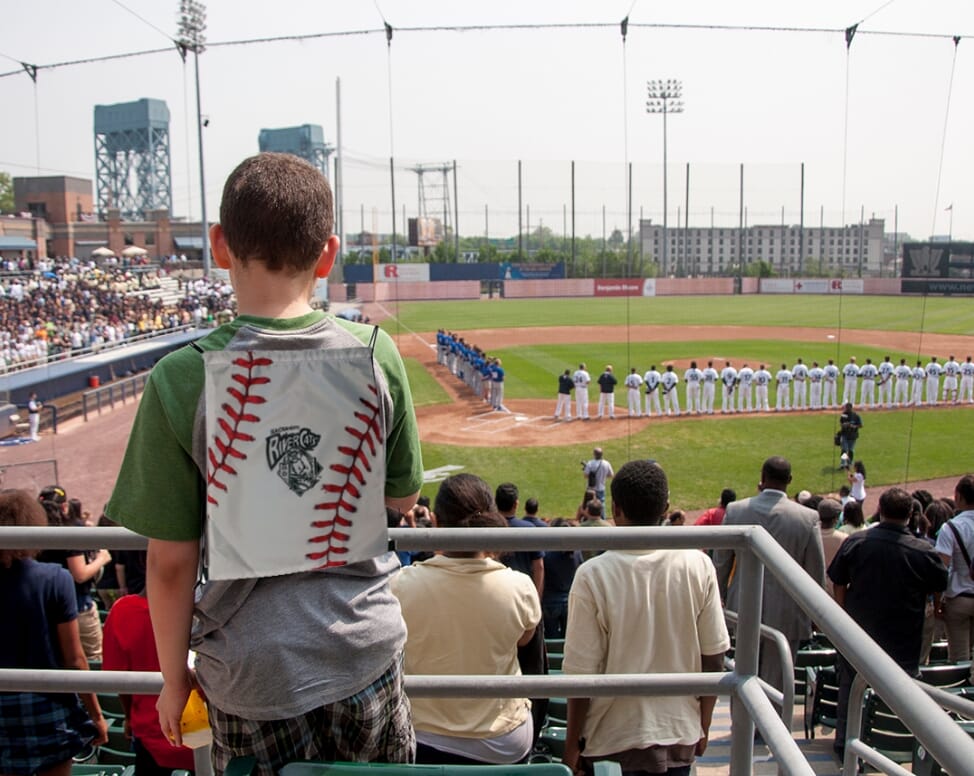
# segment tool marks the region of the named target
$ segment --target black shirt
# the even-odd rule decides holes
[[[912,675],[917,673],[921,646],[925,606],[928,595],[945,590],[947,583],[947,569],[930,543],[911,535],[905,526],[882,521],[870,529],[854,533],[842,543],[828,570],[828,576],[835,585],[848,585],[845,602],[847,612],[903,669]]]
[[[570,395],[574,385],[571,376],[566,375],[562,375],[558,377],[559,385],[559,393],[563,394]]]
[[[862,426],[862,421],[859,415],[853,410],[848,412],[843,412],[840,418],[840,431],[841,435],[849,439],[858,439],[859,430]]]
[[[602,373],[598,379],[601,393],[613,393],[617,382],[617,380],[613,374],[609,371]]]

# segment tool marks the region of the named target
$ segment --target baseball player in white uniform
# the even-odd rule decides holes
[[[887,355],[881,363],[877,367],[879,373],[878,394],[878,404],[887,408],[892,408],[893,380],[895,369],[894,365],[890,362],[890,356]]]
[[[807,390],[808,368],[799,357],[796,363],[791,370],[793,381],[793,408],[796,410],[803,410],[807,409]]]
[[[823,389],[822,406],[826,409],[835,409],[837,406],[837,383],[839,375],[839,370],[832,359],[829,359],[827,364],[823,369]]]
[[[715,388],[720,378],[719,374],[713,366],[713,361],[708,361],[707,367],[702,371],[703,379],[703,398],[702,411],[708,414],[713,414],[714,410]]]
[[[820,410],[822,407],[822,388],[824,377],[824,371],[819,365],[817,361],[813,361],[813,367],[808,371],[809,393],[809,408],[812,410]]]
[[[772,377],[764,364],[760,364],[758,370],[754,373],[755,393],[755,407],[756,411],[769,411],[768,392],[768,387],[771,381]]]
[[[856,392],[858,384],[859,368],[856,363],[856,359],[853,355],[848,363],[843,367],[842,372],[844,380],[843,404],[854,404],[856,399]]]
[[[738,373],[738,411],[743,412],[752,412],[752,403],[754,370],[745,363]]]
[[[783,362],[775,377],[777,385],[776,392],[776,402],[775,411],[788,411],[791,409],[790,404],[790,386],[793,376],[791,371],[787,367]]]
[[[923,387],[926,381],[926,372],[922,365],[922,361],[918,360],[915,367],[911,370],[913,379],[910,404],[919,407],[923,405]]]
[[[906,359],[901,359],[899,365],[894,368],[894,404],[897,407],[910,405],[909,390],[909,385],[911,374],[911,369],[906,363]]]
[[[572,378],[575,388],[576,412],[578,418],[585,420],[589,420],[589,406],[588,387],[591,381],[590,375],[587,371],[584,363],[580,363],[579,367],[574,373]]]
[[[961,378],[960,381],[960,402],[974,403],[974,362],[972,362],[972,356],[968,355],[964,363],[960,365]]]
[[[643,379],[637,372],[634,366],[624,382],[627,389],[628,409],[629,416],[634,417],[641,417],[641,403],[640,388],[643,383]]]
[[[31,392],[29,396],[28,407],[28,415],[29,437],[31,441],[39,441],[39,431],[40,411],[43,405],[37,397],[36,392]]]
[[[653,364],[650,369],[644,374],[645,394],[645,413],[648,417],[653,414],[662,415],[660,396],[661,375]]]
[[[661,376],[661,389],[663,393],[663,401],[665,410],[667,415],[675,414],[677,417],[681,414],[677,387],[679,382],[679,377],[673,370],[673,365],[667,365],[666,370]]]
[[[725,366],[721,371],[722,394],[721,413],[732,413],[736,412],[734,401],[737,382],[737,370],[732,366],[730,361],[727,361]]]
[[[875,407],[875,388],[878,371],[877,367],[872,363],[870,358],[867,358],[865,364],[861,367],[860,372],[861,385],[860,392],[860,406],[872,408]]]
[[[939,384],[939,378],[943,371],[942,367],[938,362],[936,356],[933,356],[925,368],[926,378],[926,403],[930,406],[936,406],[938,402]]]
[[[686,384],[686,394],[687,414],[695,413],[700,415],[701,407],[701,392],[702,372],[697,366],[697,361],[691,361],[690,367],[684,372],[684,381]]]
[[[956,361],[954,356],[950,355],[948,360],[943,367],[944,378],[943,389],[943,400],[946,402],[950,401],[957,405],[958,401],[958,380],[960,372],[960,364]]]

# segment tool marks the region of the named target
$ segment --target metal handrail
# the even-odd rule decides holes
[[[780,656],[783,682],[783,687],[779,690],[763,680],[759,679],[760,684],[772,702],[781,706],[781,719],[790,730],[793,723],[794,703],[795,696],[794,687],[794,661],[792,656],[790,643],[781,631],[763,624],[759,627],[762,639],[771,642],[778,651]],[[725,609],[724,615],[726,620],[736,624],[738,620],[737,612]],[[736,665],[737,661],[729,661]]]
[[[102,386],[83,392],[81,397],[82,407],[82,414],[84,422],[88,422],[89,408],[89,401],[93,401],[95,410],[100,416],[102,409],[102,397],[107,394],[110,408],[115,409],[115,395],[118,391],[121,402],[126,404],[126,396],[130,393],[132,401],[136,400],[140,389],[144,390],[150,372],[146,371],[121,380],[112,382]]]
[[[750,774],[755,721],[785,773],[811,774],[811,769],[756,680],[764,567],[768,568],[791,598],[817,623],[834,644],[946,770],[955,773],[965,772],[974,760],[974,741],[868,636],[763,528],[752,526],[705,527],[552,529],[390,529],[388,534],[398,549],[489,550],[713,548],[738,550],[738,578],[744,605],[738,615],[736,668],[732,688],[726,674],[709,674],[722,694],[733,694],[742,701],[732,707],[731,775]],[[94,546],[132,549],[146,546],[146,539],[117,528],[0,528],[0,548],[87,548]],[[530,686],[531,692],[553,686],[562,698],[577,677],[490,677],[491,682],[518,683],[518,695]],[[649,677],[647,685],[671,683],[672,692],[696,686],[697,674],[677,674]],[[455,682],[462,687],[461,677],[437,677],[444,686]],[[0,673],[0,690],[7,689],[8,673]],[[475,677],[468,681],[481,686],[488,677]],[[579,691],[592,692],[580,684]],[[75,672],[64,671],[63,679]]]

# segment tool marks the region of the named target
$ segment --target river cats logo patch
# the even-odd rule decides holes
[[[321,435],[314,433],[311,429],[295,426],[274,428],[266,440],[266,457],[269,468],[279,476],[293,493],[300,496],[316,485],[319,480],[323,467],[312,454],[321,439]]]

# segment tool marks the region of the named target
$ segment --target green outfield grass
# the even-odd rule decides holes
[[[703,340],[694,342],[626,343],[590,343],[567,345],[534,345],[491,351],[492,355],[500,357],[505,370],[505,397],[510,398],[554,398],[557,390],[557,376],[567,369],[574,371],[580,362],[586,362],[594,381],[607,364],[612,364],[619,383],[616,392],[616,403],[625,406],[625,390],[621,384],[633,365],[641,376],[654,364],[663,372],[665,362],[697,360],[701,370],[709,359],[714,359],[718,372],[724,365],[723,358],[729,358],[738,369],[744,360],[755,370],[763,362],[773,376],[784,362],[790,370],[800,356],[810,368],[814,360],[824,366],[831,357],[840,367],[846,363],[850,355],[855,355],[861,365],[868,356],[877,364],[888,354],[896,365],[902,356],[911,366],[915,361],[916,353],[892,351],[853,345],[840,345],[824,340],[820,343],[802,343],[774,340],[750,340],[710,341]],[[680,393],[682,403],[686,392],[681,384]],[[677,369],[682,381],[685,366]],[[597,387],[593,387],[589,393],[596,398]]]
[[[500,300],[441,302],[389,302],[385,305],[394,316],[381,325],[391,333],[404,330],[428,332],[443,328],[453,331],[490,328],[561,326],[623,325],[627,324],[797,326],[927,332],[974,335],[974,306],[970,299],[941,297],[884,297],[862,296],[748,295],[728,297],[656,297]]]
[[[794,473],[793,491],[829,492],[845,482],[844,472],[838,471],[838,450],[831,442],[837,423],[837,413],[746,418],[741,416],[696,418],[650,424],[648,428],[627,438],[602,442],[606,458],[617,468],[629,459],[656,458],[669,474],[672,508],[698,509],[716,504],[721,488],[733,487],[741,498],[755,493],[761,464],[768,455],[783,455],[792,461]],[[916,480],[964,474],[972,468],[974,436],[958,431],[974,422],[974,411],[966,409],[926,409],[912,413],[908,410],[862,413],[864,424],[856,454],[867,466],[867,490],[907,479]],[[492,487],[506,480],[518,483],[522,500],[537,496],[544,516],[573,516],[586,486],[579,462],[591,457],[591,443],[555,447],[505,448],[498,446],[476,448],[424,444],[424,468],[457,465],[486,479]],[[437,484],[424,485],[424,493],[434,498]],[[598,423],[627,423],[622,418],[614,421],[592,421],[585,426]]]

